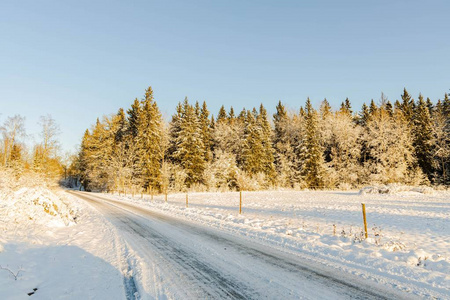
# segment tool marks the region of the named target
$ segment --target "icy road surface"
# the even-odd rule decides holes
[[[83,192],[73,192],[73,194],[88,202],[108,219],[116,228],[136,257],[137,264],[133,267],[135,284],[142,299],[273,299],[411,299],[412,295],[403,294],[372,282],[368,285],[360,278],[334,271],[287,253],[209,228],[205,228],[176,218],[153,212],[141,207]]]

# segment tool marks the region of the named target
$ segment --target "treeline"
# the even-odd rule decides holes
[[[400,101],[390,102],[383,94],[378,104],[372,100],[368,107],[365,103],[359,112],[354,112],[347,98],[338,111],[333,111],[327,100],[323,100],[318,110],[313,108],[309,99],[296,113],[288,112],[280,101],[276,107],[276,112],[271,119],[264,106],[250,110],[243,109],[237,114],[232,107],[227,111],[222,105],[215,119],[210,113],[205,102],[192,104],[186,99],[178,105],[168,125],[164,122],[150,87],[142,100],[135,99],[128,111],[121,108],[116,115],[97,120],[96,124],[84,134],[78,158],[71,167],[72,173],[77,175],[86,190],[151,190],[155,192],[194,190],[254,190],[280,187],[287,188],[350,188],[364,185],[396,183],[413,185],[426,184],[449,185],[450,151],[450,101],[447,94],[434,105],[431,100],[419,95],[417,102],[404,90]]]
[[[8,171],[14,174],[16,178],[20,177],[24,172],[33,172],[38,174],[41,178],[50,179],[56,181],[62,178],[67,170],[68,163],[59,154],[59,143],[57,136],[59,133],[59,127],[50,115],[42,116],[38,124],[41,129],[39,141],[33,145],[29,150],[25,141],[28,137],[25,127],[25,117],[18,115],[7,117],[0,127],[1,136],[0,139],[0,170]]]

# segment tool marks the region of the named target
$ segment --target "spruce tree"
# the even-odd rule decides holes
[[[274,154],[274,150],[272,146],[272,128],[269,122],[268,118],[267,111],[262,103],[260,106],[259,113],[257,117],[257,122],[261,130],[261,140],[264,151],[261,160],[263,171],[274,183],[275,177]]]
[[[414,118],[415,123],[414,130],[414,144],[417,161],[424,174],[426,174],[430,180],[433,172],[432,165],[432,143],[433,137],[432,122],[426,102],[424,100],[422,95],[419,95],[419,99]]]
[[[231,105],[230,110],[228,116],[230,122],[234,122],[235,118],[236,118],[233,107]]]
[[[434,107],[432,102],[431,99],[427,97],[426,101],[426,105],[428,109],[430,116],[434,115],[433,114]]]
[[[137,135],[137,131],[139,115],[141,114],[141,106],[139,100],[136,98],[133,103],[131,107],[127,112],[128,116],[128,125],[129,123],[128,130],[128,134],[134,139]]]
[[[262,159],[265,155],[265,151],[264,146],[262,140],[262,128],[258,123],[255,117],[255,110],[251,111],[253,112],[247,111],[245,120],[244,135],[244,140],[242,152],[241,163],[242,169],[252,175],[254,175],[260,172],[264,172],[264,164]]]
[[[275,151],[275,164],[276,170],[278,174],[278,181],[281,186],[292,187],[293,181],[292,175],[293,163],[292,164],[293,156],[293,150],[291,144],[291,137],[288,133],[289,129],[289,118],[285,107],[280,100],[276,108],[276,112],[273,116],[274,122],[274,134],[273,143]]]
[[[370,103],[369,110],[370,115],[372,115],[376,114],[376,113],[378,110],[378,108],[373,99],[372,99]]]
[[[364,102],[361,109],[361,111],[358,117],[358,124],[362,126],[365,126],[370,117],[370,112],[366,104]]]
[[[283,105],[280,100],[277,106],[276,105],[276,110],[277,112],[273,115],[274,121],[275,130],[274,131],[274,143],[275,145],[280,142],[282,142],[285,138],[285,131],[286,123],[288,119],[287,113],[284,105]]]
[[[183,168],[187,175],[185,182],[188,188],[194,184],[203,182],[203,175],[206,165],[204,150],[205,149],[202,138],[200,122],[198,117],[195,112],[195,108],[190,105],[186,98],[183,104],[181,118],[179,124],[179,133],[175,141],[176,149],[172,156],[176,159]]]
[[[331,116],[332,112],[332,109],[327,99],[325,98],[322,102],[320,106],[320,115],[322,120],[326,119],[327,117]]]
[[[308,187],[313,188],[322,188],[324,185],[324,165],[321,146],[320,146],[318,136],[318,125],[317,114],[312,106],[309,98],[308,97],[305,107],[305,130],[304,157],[304,163],[303,173],[304,179]]]
[[[216,121],[217,123],[224,122],[228,119],[226,111],[223,105],[222,105],[219,111]]]
[[[115,144],[118,144],[124,141],[126,137],[128,129],[128,121],[125,115],[124,109],[120,108],[115,118],[115,121],[117,128],[115,135]]]
[[[86,158],[86,164],[87,168],[86,173],[88,181],[88,189],[95,190],[104,190],[108,189],[112,174],[109,174],[108,169],[108,162],[112,152],[112,140],[110,137],[108,130],[108,120],[105,116],[103,123],[98,118],[95,125],[92,130],[92,134],[88,136],[85,146]]]
[[[79,180],[81,184],[80,188],[81,190],[81,185],[87,192],[89,183],[88,172],[89,165],[88,159],[88,155],[89,155],[88,151],[89,145],[90,133],[88,129],[86,129],[81,142],[80,149],[78,156],[78,169],[80,177]]]
[[[351,108],[351,104],[349,99],[347,97],[346,99],[343,103],[342,101],[340,111],[341,113],[345,113],[351,116],[353,112]]]
[[[449,121],[450,123],[450,98],[447,93],[445,93],[444,98],[442,105],[443,105],[443,110],[445,115]]]
[[[163,143],[163,124],[162,117],[153,96],[153,91],[151,87],[146,90],[144,99],[140,102],[141,108],[141,112],[138,116],[137,129],[137,134],[135,139],[138,157],[142,171],[141,178],[141,184],[144,189],[151,187],[155,189],[160,188],[161,174],[161,166],[164,154]]]
[[[209,112],[207,108],[206,102],[203,102],[199,118],[200,125],[201,137],[203,142],[204,150],[203,149],[204,154],[204,158],[206,162],[210,162],[212,159],[213,148],[212,129],[212,124],[210,119],[209,118]]]
[[[413,122],[415,105],[414,99],[410,96],[406,89],[404,87],[404,91],[402,95],[401,94],[402,101],[400,105],[400,108],[404,115],[409,124],[413,126]]]
[[[388,113],[392,118],[393,115],[393,108],[392,103],[388,100],[385,105],[385,108]]]
[[[183,108],[184,106],[180,101],[177,105],[175,114],[172,117],[169,128],[169,147],[167,153],[167,159],[174,164],[180,164],[180,161],[177,160],[175,153],[177,149],[177,142],[179,138],[181,130],[181,123],[183,116],[184,112]],[[187,103],[188,101],[187,96],[183,103]]]

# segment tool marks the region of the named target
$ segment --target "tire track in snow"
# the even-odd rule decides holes
[[[102,207],[103,211],[111,213],[106,217],[114,215],[121,216],[116,218],[114,223],[119,227],[128,231],[129,235],[137,236],[153,248],[159,255],[158,259],[162,259],[168,264],[175,264],[168,269],[182,274],[181,279],[196,284],[203,290],[201,294],[185,294],[206,298],[261,299],[277,296],[291,298],[335,298],[370,299],[411,298],[412,294],[407,296],[393,291],[362,284],[361,280],[355,281],[350,275],[340,274],[331,274],[320,269],[312,269],[309,264],[304,265],[301,261],[273,249],[254,244],[239,239],[216,231],[193,225],[189,223],[122,202],[92,195],[83,198]],[[247,278],[241,274],[236,273],[236,266],[228,267],[223,264],[219,267],[207,261],[203,261],[203,257],[188,247],[169,239],[165,234],[156,232],[154,224],[149,224],[150,220],[155,220],[176,228],[186,234],[192,235],[193,240],[199,238],[210,243],[227,247],[244,262],[249,259],[251,268],[248,273],[256,278]],[[252,284],[270,280],[268,286],[275,287],[275,293],[268,290],[261,289],[262,285],[256,284],[257,291]],[[269,277],[272,270],[277,272],[274,278]],[[308,289],[318,289],[320,293],[316,291]],[[118,213],[111,214],[112,210]],[[292,291],[287,291],[290,286]]]

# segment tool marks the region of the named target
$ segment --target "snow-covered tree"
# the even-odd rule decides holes
[[[361,155],[361,143],[360,138],[362,131],[360,126],[354,123],[351,115],[345,111],[338,111],[332,116],[326,119],[330,133],[329,139],[326,144],[330,146],[330,160],[327,164],[329,168],[329,173],[326,179],[328,186],[337,186],[341,185],[346,186],[357,185],[359,182],[360,171],[361,167],[359,163]]]
[[[258,173],[262,173],[274,179],[275,173],[271,133],[271,128],[267,118],[267,113],[264,107],[261,105],[259,113],[255,108],[252,112],[248,111],[247,112],[244,125],[244,140],[242,150],[242,159],[241,163],[242,169],[251,175],[255,175]]]
[[[179,127],[179,132],[174,141],[175,145],[175,152],[172,154],[175,161],[180,163],[187,175],[186,182],[187,187],[189,187],[193,184],[198,184],[203,182],[203,174],[206,164],[204,153],[205,148],[203,143],[199,118],[198,117],[193,106],[189,104],[187,99],[183,102],[181,117],[178,124],[173,124]]]
[[[432,128],[433,134],[433,142],[432,140],[433,147],[432,151],[433,161],[433,165],[436,171],[434,178],[434,183],[444,184],[448,184],[449,180],[450,162],[450,119],[446,115],[444,107],[440,101],[436,105],[435,111],[434,109],[433,114],[432,120],[433,124]]]
[[[161,114],[153,96],[153,91],[151,87],[146,90],[144,99],[140,102],[140,112],[137,118],[137,133],[135,139],[137,155],[142,172],[141,176],[142,186],[145,190],[149,187],[155,189],[160,189],[161,173],[161,166],[164,155],[163,142],[163,122]]]
[[[209,112],[207,108],[206,102],[203,102],[199,117],[201,136],[203,142],[204,150],[203,148],[204,158],[206,162],[210,162],[212,160],[213,156],[213,141],[212,132],[211,121],[209,117]]]
[[[318,122],[318,117],[317,113],[313,108],[309,98],[308,98],[305,105],[305,131],[304,142],[302,146],[302,152],[303,164],[302,175],[307,186],[311,188],[320,188],[324,186],[324,180],[325,172],[323,155],[323,151],[320,145],[319,139]]]
[[[406,117],[400,109],[395,110],[392,118],[385,109],[381,107],[376,110],[371,116],[366,125],[363,138],[367,147],[364,168],[366,183],[407,183],[418,178],[420,179],[420,175],[414,167],[416,161],[414,155],[413,140],[410,127]]]
[[[41,116],[39,124],[42,128],[41,133],[42,142],[35,146],[33,157],[33,169],[36,171],[45,173],[49,176],[57,176],[61,175],[62,169],[57,152],[59,148],[59,142],[56,138],[60,131],[58,126],[53,118],[49,115],[45,116]]]
[[[20,151],[17,149],[22,149],[20,139],[26,135],[24,121],[25,123],[25,118],[19,115],[15,115],[15,116],[7,118],[0,130],[2,132],[3,142],[3,155],[2,162],[3,166],[8,167],[12,159],[13,149],[15,145],[14,152],[16,156],[14,158],[17,162],[17,153]]]
[[[424,100],[422,95],[419,95],[419,100],[417,106],[415,110],[414,119],[414,141],[415,155],[417,159],[418,164],[424,173],[430,180],[433,172],[432,165],[433,131],[432,126],[433,126],[429,110],[425,101]]]

